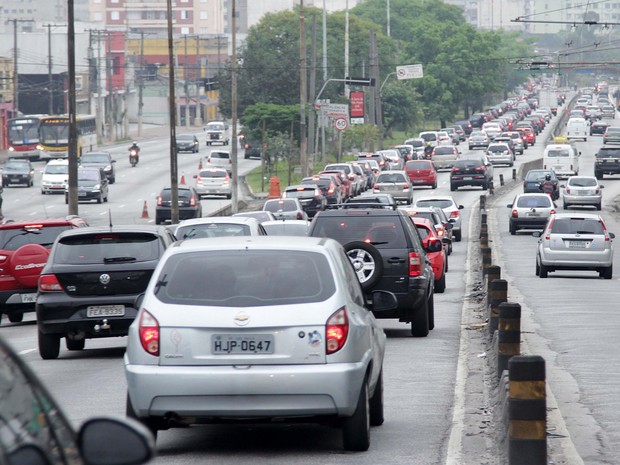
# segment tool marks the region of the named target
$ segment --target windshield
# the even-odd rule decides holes
[[[69,125],[67,121],[57,123],[41,124],[40,129],[41,143],[50,146],[64,146],[68,144],[69,136]]]
[[[101,178],[100,177],[98,172],[93,170],[80,170],[78,173],[78,180],[81,181],[97,181]]]
[[[207,131],[224,131],[224,125],[219,123],[209,123],[207,126]]]
[[[45,174],[68,174],[68,164],[59,165],[53,164],[55,165],[47,165],[45,168]]]
[[[36,244],[46,246],[51,246],[60,233],[71,228],[70,226],[49,226],[51,227],[30,228],[12,229],[0,230],[0,249],[5,250],[16,250],[24,245],[31,244]]]
[[[16,122],[9,122],[8,127],[8,137],[10,145],[22,145],[35,144],[39,142],[38,127],[39,125],[37,120],[20,120]]]
[[[99,163],[101,164],[110,162],[110,159],[108,155],[102,154],[84,154],[81,159],[82,164],[83,163]]]

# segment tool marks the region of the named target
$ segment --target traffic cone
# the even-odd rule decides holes
[[[185,185],[185,178],[183,174],[181,177],[180,183],[181,185]]]
[[[144,219],[148,219],[149,217],[147,206],[147,202],[145,199],[144,203],[143,210],[141,218]]]
[[[201,157],[199,162],[198,169],[198,170],[202,170],[203,168],[203,164],[202,157]]]

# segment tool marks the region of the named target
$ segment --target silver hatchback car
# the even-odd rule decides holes
[[[594,206],[597,210],[601,210],[602,206],[602,193],[601,189],[605,186],[600,185],[596,177],[592,176],[573,176],[568,178],[567,183],[559,186],[563,189],[563,207],[565,210],[574,205],[589,205]]]
[[[576,213],[559,213],[551,215],[543,231],[534,233],[534,237],[539,237],[536,259],[536,274],[541,278],[547,278],[549,272],[560,270],[588,270],[597,271],[601,277],[612,280],[613,270],[613,245],[612,241],[615,237],[614,233],[608,232],[602,217],[598,214]]]
[[[396,297],[390,292],[376,291],[368,303],[342,245],[332,239],[280,236],[207,239],[180,242],[166,251],[153,275],[140,306],[139,314],[130,328],[124,363],[128,386],[127,415],[141,421],[156,434],[158,430],[212,422],[283,420],[295,421],[300,418],[337,425],[342,429],[344,449],[359,451],[369,449],[370,426],[383,424],[383,382],[382,371],[386,337],[371,312],[396,308]]]

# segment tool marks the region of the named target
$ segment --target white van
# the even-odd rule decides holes
[[[583,141],[587,141],[587,137],[589,132],[589,127],[587,121],[583,118],[570,118],[567,123],[566,130],[566,136],[569,140],[576,139],[583,139]]]
[[[579,161],[578,159],[581,153],[577,151],[573,145],[569,144],[551,144],[546,147],[543,154],[543,169],[551,169],[555,171],[557,177],[560,178],[578,175],[579,171]]]
[[[68,159],[53,159],[48,162],[42,171],[41,188],[41,193],[45,194],[60,193],[64,195],[68,180]]]

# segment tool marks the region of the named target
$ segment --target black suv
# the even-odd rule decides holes
[[[594,174],[597,179],[603,179],[604,174],[612,174],[610,175],[620,174],[620,147],[603,146],[599,148],[598,152],[595,155]]]
[[[81,155],[80,162],[80,166],[85,167],[89,167],[102,168],[110,184],[115,184],[115,166],[116,160],[112,159],[111,154],[106,151],[100,151],[98,152],[88,152]]]
[[[134,303],[138,295],[144,293],[154,270],[166,248],[176,240],[164,226],[133,226],[90,227],[67,231],[59,235],[54,244],[47,262],[41,273],[36,304],[39,352],[43,359],[55,359],[59,356],[60,338],[65,337],[67,350],[83,350],[86,339],[108,337],[125,336],[138,311]]]
[[[32,187],[34,183],[34,169],[29,159],[9,159],[6,163],[2,171],[2,185],[6,187],[17,184],[25,185],[27,187]]]
[[[485,163],[484,159],[480,158],[464,159],[456,160],[450,174],[450,190],[453,191],[457,190],[460,186],[481,186],[483,190],[487,190],[493,183],[492,172]]]
[[[178,186],[178,200],[179,220],[198,218],[202,217],[202,207],[200,201],[200,197],[194,187],[188,186]],[[166,221],[171,220],[171,197],[172,193],[171,188],[167,187],[162,190],[157,198],[156,212],[156,216],[155,220],[156,224],[162,224]]]
[[[416,228],[404,212],[397,209],[380,208],[345,208],[320,212],[313,219],[308,235],[312,237],[327,237],[335,239],[343,245],[364,290],[367,294],[375,290],[383,290],[392,292],[398,297],[398,307],[394,310],[374,313],[376,318],[396,318],[402,322],[411,323],[411,334],[416,337],[425,337],[434,326],[434,282],[433,271]],[[440,241],[434,243],[441,247]]]

